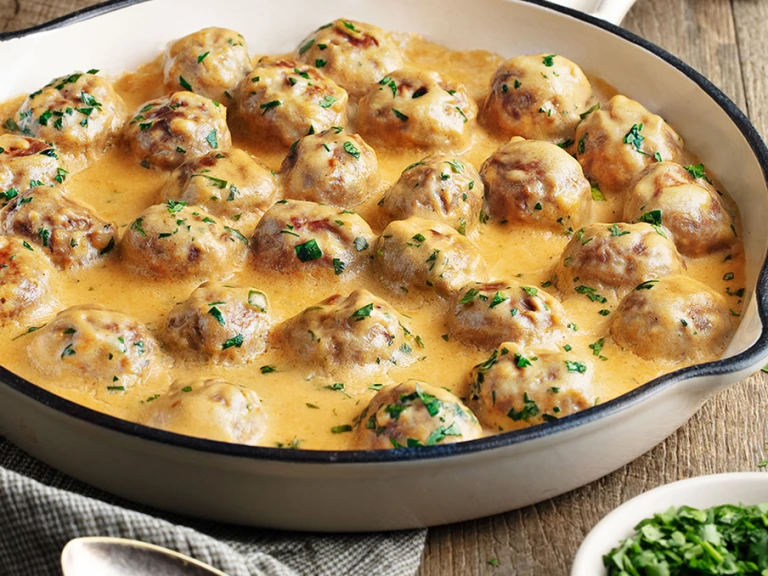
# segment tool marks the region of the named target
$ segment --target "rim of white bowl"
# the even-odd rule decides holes
[[[749,505],[768,502],[768,474],[761,472],[734,472],[700,476],[669,483],[650,490],[630,499],[613,510],[595,525],[583,541],[576,553],[572,567],[571,576],[605,576],[608,572],[603,566],[602,557],[635,532],[634,527],[644,519],[665,511],[671,507],[690,506],[697,508],[707,508],[724,504],[742,504]],[[761,494],[759,498],[750,497],[756,494]]]

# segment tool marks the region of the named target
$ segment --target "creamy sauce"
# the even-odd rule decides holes
[[[108,391],[106,385],[87,394],[59,386],[30,367],[25,348],[27,327],[41,325],[50,319],[50,310],[39,310],[17,323],[9,323],[0,330],[0,363],[17,374],[57,394],[97,410],[134,421],[141,419],[150,396],[164,393],[172,380],[188,375],[217,376],[256,390],[270,425],[262,443],[269,446],[297,442],[300,449],[346,449],[350,434],[331,434],[331,427],[352,423],[375,392],[368,386],[373,383],[390,384],[414,377],[451,390],[459,397],[467,396],[469,369],[489,356],[489,351],[480,351],[440,337],[448,331],[443,320],[449,304],[436,296],[425,302],[420,295],[394,295],[378,281],[375,271],[368,270],[348,281],[318,282],[257,270],[252,261],[228,281],[258,288],[269,296],[274,320],[281,322],[336,292],[346,294],[361,286],[392,303],[408,320],[408,328],[423,339],[425,348],[413,350],[421,359],[405,367],[393,366],[387,374],[361,370],[346,378],[344,391],[328,389],[335,380],[309,372],[307,366],[296,366],[275,347],[249,365],[230,367],[176,360],[145,383],[121,391]],[[126,272],[117,258],[109,258],[85,270],[57,272],[56,283],[57,310],[83,303],[99,303],[134,317],[159,334],[170,308],[187,298],[200,280],[155,281]],[[103,218],[117,222],[122,232],[148,206],[160,202],[160,191],[169,173],[144,169],[118,145],[91,168],[66,180],[71,195],[92,205]],[[527,285],[540,286],[551,278],[553,268],[569,239],[564,235],[530,228],[485,224],[473,238],[487,261],[491,277],[517,279]],[[456,52],[422,40],[419,36],[400,36],[410,66],[439,71],[465,84],[470,94],[480,103],[484,102],[490,77],[503,59],[486,51]],[[621,349],[608,337],[602,350],[605,361],[596,361],[595,394],[603,402],[625,393],[659,375],[681,367],[665,360],[647,361]],[[732,249],[697,259],[686,258],[689,274],[722,294],[745,286],[743,245],[739,244]],[[597,314],[601,308],[615,309],[617,302],[595,303],[581,294],[562,301],[570,320],[580,327],[567,341],[576,356],[593,356],[587,345],[608,334],[611,317]],[[160,59],[118,79],[116,89],[132,110],[147,100],[165,95]],[[424,157],[420,150],[377,151],[382,177],[389,183],[396,181],[404,167]],[[248,141],[229,109],[234,146],[248,150],[277,172],[286,152]],[[490,135],[479,125],[469,149],[459,157],[478,168],[504,140]],[[356,211],[380,234],[382,226],[377,217],[378,194]],[[595,202],[594,221],[618,221],[617,202]],[[590,78],[598,99],[604,103],[616,92],[601,80]],[[21,99],[0,105],[2,118],[13,115]],[[729,296],[729,306],[740,314],[742,299]],[[276,372],[261,374],[260,366],[275,366]],[[727,283],[722,277],[730,271],[736,276]],[[729,208],[737,212],[729,197]]]

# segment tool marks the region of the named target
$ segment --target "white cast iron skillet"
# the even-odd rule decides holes
[[[241,30],[254,53],[291,51],[308,31],[339,16],[371,22],[389,30],[419,32],[427,38],[456,49],[484,48],[509,56],[545,52],[563,54],[667,119],[731,192],[741,208],[747,257],[747,305],[741,325],[723,360],[686,368],[656,379],[613,401],[552,423],[469,442],[439,446],[375,452],[304,451],[234,445],[175,435],[106,416],[62,399],[0,368],[0,425],[5,435],[29,453],[70,475],[126,498],[187,515],[258,526],[321,531],[373,531],[441,524],[485,516],[534,503],[591,482],[641,455],[680,427],[710,395],[758,370],[768,355],[768,273],[764,265],[768,236],[764,225],[768,218],[768,151],[744,115],[718,89],[684,63],[655,46],[609,23],[539,0],[323,0],[217,0],[155,1],[117,0],[36,29],[0,37],[0,60],[3,70],[0,100],[33,90],[56,76],[77,69],[97,68],[114,75],[154,58],[168,41],[209,25]]]

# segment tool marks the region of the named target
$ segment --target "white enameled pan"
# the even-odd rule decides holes
[[[561,53],[666,118],[719,177],[741,207],[747,260],[747,306],[739,329],[723,360],[686,368],[661,377],[624,396],[556,422],[465,443],[376,452],[305,451],[233,445],[175,435],[109,417],[66,401],[0,368],[0,426],[4,435],[34,456],[75,477],[126,498],[192,516],[265,527],[325,531],[373,531],[441,524],[485,516],[534,503],[591,482],[641,455],[680,427],[712,394],[758,370],[768,355],[768,272],[765,266],[768,212],[768,151],[746,118],[729,99],[703,77],[667,52],[607,22],[544,1],[478,0],[280,0],[184,0],[116,0],[36,29],[0,37],[0,59],[4,72],[0,100],[28,92],[67,70],[97,68],[113,76],[154,58],[168,41],[209,25],[239,29],[255,53],[291,51],[308,31],[338,16],[374,23],[386,29],[415,32],[455,49],[485,48],[508,56],[546,52]]]

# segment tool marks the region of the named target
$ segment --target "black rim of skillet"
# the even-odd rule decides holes
[[[759,316],[763,326],[758,340],[745,351],[731,358],[687,367],[659,377],[613,400],[554,422],[542,424],[477,440],[441,445],[390,450],[364,451],[299,450],[281,448],[255,447],[189,437],[148,427],[103,414],[59,397],[0,367],[0,382],[58,412],[114,431],[143,439],[219,455],[295,463],[328,464],[337,463],[358,464],[413,461],[462,456],[530,441],[566,431],[619,412],[679,382],[697,377],[723,375],[746,369],[755,364],[768,346],[768,261],[764,261],[756,283],[756,297]],[[750,121],[726,95],[703,76],[684,62],[652,43],[617,26],[583,13],[542,0],[522,0],[564,14],[613,34],[656,55],[688,77],[723,109],[745,137],[762,168],[764,177],[768,184],[768,150]],[[149,0],[110,0],[35,27],[0,35],[0,42],[62,27]]]

